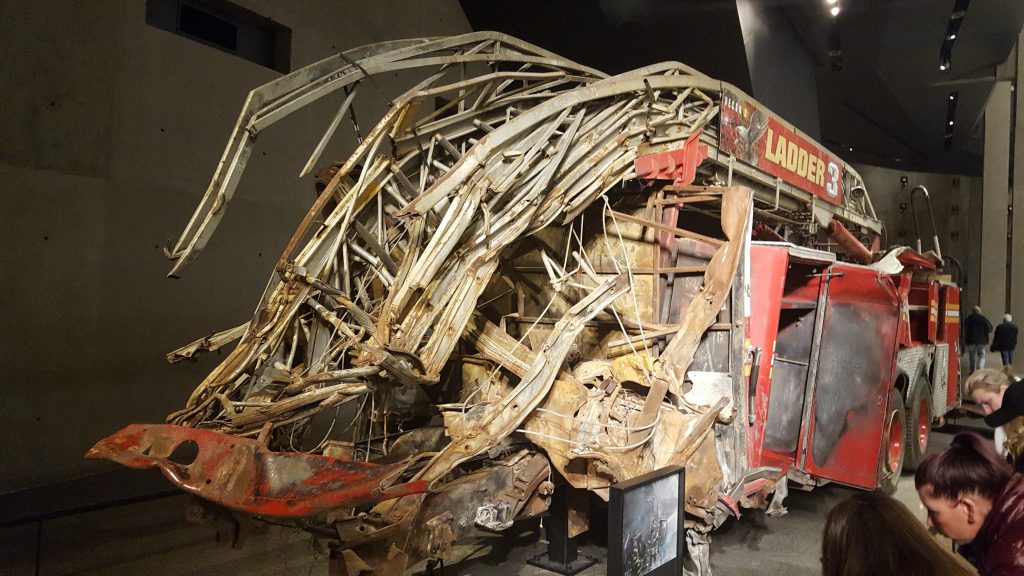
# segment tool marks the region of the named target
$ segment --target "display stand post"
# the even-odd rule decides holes
[[[578,555],[577,538],[569,536],[570,497],[574,488],[568,485],[563,485],[555,489],[549,509],[550,514],[545,520],[545,531],[548,542],[547,551],[527,561],[531,565],[553,572],[567,576],[572,576],[597,563],[597,559],[587,556]]]

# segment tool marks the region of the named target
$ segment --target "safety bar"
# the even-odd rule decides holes
[[[922,249],[920,228],[917,215],[916,200],[916,194],[919,190],[924,195],[925,203],[933,234],[934,250],[940,262],[943,259],[940,246],[929,194],[926,188],[921,185],[917,185],[910,191],[911,207],[917,238],[916,250],[921,253]]]

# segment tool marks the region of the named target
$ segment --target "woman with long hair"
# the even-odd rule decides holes
[[[986,423],[995,429],[995,448],[1002,455],[1008,455],[1016,462],[1019,472],[1024,462],[1021,456],[1024,451],[1024,383],[1014,375],[1012,367],[1006,365],[1002,370],[982,369],[972,373],[966,382],[969,395],[981,408],[985,416]]]
[[[861,492],[833,507],[827,518],[822,545],[822,576],[938,576],[967,576],[977,574],[967,562],[943,548],[936,539],[929,534],[923,522],[919,520],[901,503],[879,492]]]

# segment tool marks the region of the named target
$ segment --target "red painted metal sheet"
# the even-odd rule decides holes
[[[808,368],[811,358],[818,303],[823,284],[821,274],[829,265],[823,262],[814,263],[791,260],[785,269],[785,278],[772,356],[771,386],[764,430],[764,440],[761,452],[763,463],[778,465],[797,462],[799,442],[803,425],[804,409],[808,376]]]
[[[959,400],[960,389],[959,344],[960,314],[960,288],[954,285],[942,285],[940,291],[940,316],[943,322],[942,341],[947,342],[949,346],[948,363],[947,407],[955,406]]]
[[[752,409],[755,416],[748,433],[748,460],[752,468],[767,465],[776,465],[793,462],[792,458],[781,458],[773,452],[765,452],[763,446],[771,387],[774,353],[780,313],[780,308],[787,270],[788,254],[786,247],[773,247],[753,245],[750,254],[750,269],[751,311],[747,324],[751,346],[761,348],[762,352]]]
[[[938,309],[939,287],[937,282],[932,281],[928,283],[928,309],[927,332],[927,341],[933,343],[937,342],[938,330]]]
[[[933,281],[912,281],[906,302],[910,306],[909,315],[910,346],[917,346],[923,344],[935,343],[937,334],[938,296],[938,283]],[[910,277],[906,273],[901,276]]]
[[[698,130],[686,140],[682,148],[644,156],[637,157],[634,163],[638,179],[651,179],[672,180],[677,185],[688,185],[694,182],[697,168],[707,156],[707,147],[698,142],[703,130]]]
[[[890,280],[895,287],[894,297],[899,304],[899,313],[897,335],[897,348],[907,348],[915,345],[913,334],[914,334],[909,308],[912,289],[912,279],[910,274],[907,273],[890,276]]]
[[[831,277],[820,346],[808,441],[806,471],[816,476],[869,489],[876,486],[877,465],[895,359],[900,302],[891,278],[866,268],[837,264],[830,269]]]
[[[725,88],[721,96],[720,148],[723,153],[734,156],[826,201],[837,205],[841,203],[844,165],[837,157],[775,118],[763,108]]]
[[[280,517],[302,517],[335,509],[376,502],[407,495],[428,492],[426,482],[420,481],[393,484],[409,463],[382,465],[293,452],[272,452],[257,440],[217,433],[212,431],[162,424],[133,424],[100,441],[87,453],[85,457],[108,459],[131,468],[159,468],[169,480],[184,490],[229,508],[257,515]],[[174,451],[191,442],[195,444],[195,458],[188,463]]]

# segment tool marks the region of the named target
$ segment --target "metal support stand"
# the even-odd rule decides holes
[[[570,485],[563,485],[555,490],[549,510],[550,514],[545,521],[545,529],[548,545],[546,552],[528,560],[527,564],[566,576],[574,575],[597,563],[597,559],[587,556],[579,556],[576,538],[569,537],[569,518],[570,496],[573,489]]]

